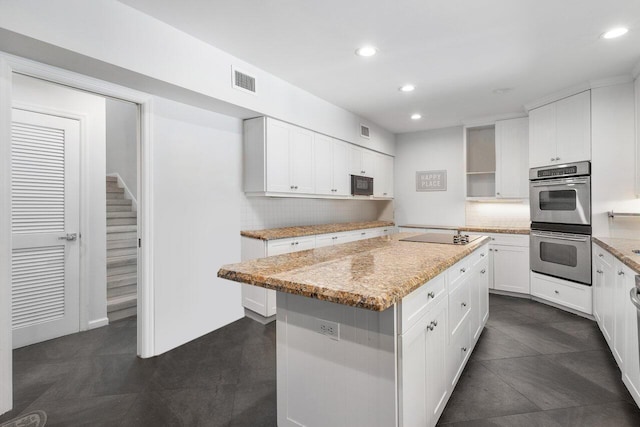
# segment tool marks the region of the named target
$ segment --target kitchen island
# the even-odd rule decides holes
[[[277,354],[278,426],[416,426],[435,425],[468,359],[488,317],[487,237],[465,245],[450,245],[400,241],[412,234],[403,233],[324,248],[259,259],[222,267],[218,273],[220,277],[277,291]]]

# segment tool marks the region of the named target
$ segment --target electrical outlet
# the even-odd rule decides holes
[[[332,339],[339,340],[340,332],[340,327],[339,323],[329,321],[321,319],[316,319],[316,331],[321,334],[325,335]]]

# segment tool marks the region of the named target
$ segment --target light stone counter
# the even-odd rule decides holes
[[[321,300],[377,311],[383,311],[399,302],[407,295],[490,241],[488,237],[484,237],[464,246],[454,245],[406,242],[398,241],[416,233],[402,233],[395,235],[369,239],[345,244],[248,261],[237,264],[223,266],[218,272],[219,277],[260,287]]]
[[[362,222],[342,223],[302,226],[287,227],[271,229],[257,230],[245,230],[241,231],[241,235],[247,237],[263,240],[273,240],[313,235],[326,234],[365,229],[383,227],[393,227],[395,223],[387,221],[370,221],[366,222]]]
[[[640,250],[640,239],[604,238],[606,237],[592,237],[592,241],[609,252],[622,262],[633,270],[638,274],[640,274],[640,254],[635,254],[632,250]]]

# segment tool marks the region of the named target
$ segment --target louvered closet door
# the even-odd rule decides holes
[[[16,109],[12,109],[12,310],[13,344],[15,348],[73,333],[79,331],[79,240],[73,240],[72,233],[79,233],[79,155],[80,127],[78,121],[51,115]]]

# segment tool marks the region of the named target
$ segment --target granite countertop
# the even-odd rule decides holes
[[[470,232],[477,233],[488,233],[519,234],[526,235],[530,234],[530,227],[508,227],[486,226],[464,226],[459,228],[460,231]]]
[[[592,241],[608,251],[626,265],[632,269],[638,274],[640,274],[640,255],[632,252],[635,249],[640,249],[640,239],[607,238],[603,237],[592,237]]]
[[[242,263],[223,266],[218,272],[218,277],[275,290],[366,309],[382,311],[401,301],[401,299],[468,255],[480,246],[489,242],[489,238],[481,238],[465,246],[398,241],[416,233],[401,233],[390,236],[386,236],[338,245],[248,261]]]
[[[368,222],[359,222],[347,223],[329,224],[306,226],[299,226],[260,230],[249,230],[241,231],[241,235],[247,237],[263,240],[272,240],[312,235],[342,232],[362,229],[384,227],[394,226],[394,222],[384,221],[372,221]]]
[[[461,226],[431,225],[409,224],[406,225],[402,225],[399,227],[410,228],[420,228],[461,231],[479,233],[493,233],[516,234],[530,234],[530,227],[509,227],[487,226]]]

